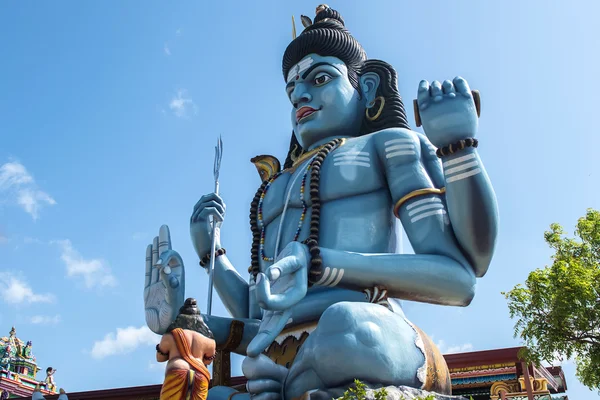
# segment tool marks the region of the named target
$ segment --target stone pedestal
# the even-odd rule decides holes
[[[384,400],[402,400],[423,399],[427,398],[427,400],[470,400],[461,396],[454,396],[444,395],[404,386],[389,386],[384,388],[387,392],[387,396]],[[366,395],[364,400],[375,400],[375,393],[382,389],[366,389]],[[309,394],[307,397],[321,400],[321,397],[319,392],[313,394]],[[433,397],[428,398],[426,397],[432,395]],[[323,400],[325,400],[324,396]]]

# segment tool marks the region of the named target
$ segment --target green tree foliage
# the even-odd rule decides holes
[[[531,272],[524,285],[520,284],[507,293],[503,293],[507,298],[511,318],[516,319],[515,328],[515,335],[520,337],[528,348],[523,355],[527,360],[534,362],[551,361],[557,358],[574,359],[577,367],[577,376],[582,383],[591,389],[600,390],[600,211],[589,209],[585,217],[578,220],[574,238],[566,237],[564,230],[559,224],[552,224],[549,231],[544,234],[545,240],[554,251],[552,265]]]

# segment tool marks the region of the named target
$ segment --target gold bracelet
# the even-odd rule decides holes
[[[415,197],[428,194],[436,194],[440,195],[445,193],[446,190],[444,186],[442,189],[432,188],[418,189],[402,197],[395,205],[393,211],[394,215],[399,219],[399,211],[401,206],[407,201]]]

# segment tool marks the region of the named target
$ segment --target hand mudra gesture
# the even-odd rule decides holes
[[[164,225],[160,227],[159,234],[147,248],[146,253],[146,266],[144,296],[146,323],[153,332],[160,335],[164,334],[169,325],[173,322],[184,302],[185,288],[185,277],[183,261],[180,255],[172,249],[170,234],[168,226]]]

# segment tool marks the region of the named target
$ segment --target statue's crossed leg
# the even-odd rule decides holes
[[[209,400],[227,399],[233,395],[235,400],[242,400],[251,396],[256,400],[297,399],[309,394],[313,397],[339,398],[357,378],[373,387],[392,385],[399,386],[403,385],[435,391],[439,393],[449,392],[449,378],[447,368],[441,356],[429,339],[403,316],[377,304],[344,302],[335,304],[326,310],[316,328],[304,342],[289,370],[274,363],[264,355],[245,359],[242,368],[249,381],[247,385],[250,394],[236,393],[232,388],[216,387],[209,391]]]

